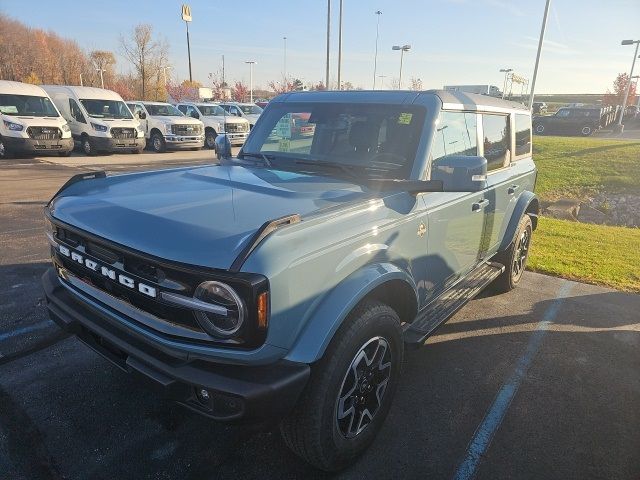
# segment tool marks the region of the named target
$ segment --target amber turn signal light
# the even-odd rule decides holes
[[[268,306],[269,299],[268,292],[263,292],[258,296],[257,301],[257,315],[258,327],[261,329],[266,329],[268,324],[268,314],[269,304]]]

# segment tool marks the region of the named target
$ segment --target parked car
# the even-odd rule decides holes
[[[547,112],[548,107],[546,103],[544,102],[534,102],[532,108],[533,115],[534,114],[546,114]]]
[[[243,118],[247,119],[250,125],[250,130],[254,126],[257,120],[263,112],[263,109],[257,105],[252,103],[243,103],[233,102],[231,103],[220,103],[220,105],[227,113]]]
[[[615,110],[609,107],[575,107],[571,108],[560,108],[554,115],[542,115],[533,117],[533,124],[534,132],[539,135],[548,134],[578,134],[584,136],[589,136],[594,132],[608,125],[614,120],[615,114]]]
[[[110,361],[165,387],[176,401],[217,421],[282,421],[280,428],[287,446],[311,464],[325,470],[338,470],[352,462],[372,443],[384,420],[399,382],[405,346],[420,347],[437,328],[490,283],[496,291],[509,291],[521,283],[540,204],[533,191],[537,172],[531,154],[531,112],[519,104],[485,96],[445,91],[405,92],[292,92],[272,100],[235,159],[227,136],[216,139],[220,164],[113,176],[98,171],[74,176],[45,207],[53,266],[42,276],[50,317]],[[289,116],[304,112],[315,126],[313,136],[291,141]]]
[[[145,147],[144,131],[118,93],[105,89],[79,86],[45,85],[43,87],[68,123],[75,141],[86,155],[95,155],[101,152],[124,152],[141,153]]]
[[[73,142],[68,124],[61,115],[45,91],[39,86],[12,81],[0,80],[0,159],[16,154],[30,154],[53,153],[63,156],[69,156],[73,148]]]
[[[174,106],[165,102],[133,101],[126,104],[141,124],[144,131],[147,144],[157,153],[163,152],[169,149],[186,149],[199,150],[204,146],[204,124],[199,120],[186,116]]]
[[[233,145],[242,145],[246,139],[250,130],[249,123],[246,119],[230,115],[218,104],[208,103],[181,102],[176,105],[181,112],[188,116],[198,119],[203,122],[205,129],[205,146],[210,149],[215,148],[215,143],[216,137],[220,134],[225,134]]]

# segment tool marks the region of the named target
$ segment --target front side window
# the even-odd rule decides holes
[[[476,129],[476,113],[454,112],[442,111],[436,127],[432,144],[431,153],[432,161],[448,156],[455,155],[474,156],[478,155]]]
[[[487,160],[487,171],[495,170],[503,167],[510,158],[510,142],[509,119],[509,115],[504,115],[482,114],[483,134],[484,156]]]
[[[86,123],[86,120],[80,108],[74,99],[69,99],[70,115],[71,113],[72,118],[81,123]]]
[[[117,100],[91,99],[80,99],[80,101],[89,115],[93,118],[120,119],[132,119],[132,115],[125,103]]]
[[[260,152],[273,158],[273,163],[283,162],[289,168],[308,171],[314,168],[326,168],[337,174],[347,172],[365,178],[386,178],[407,179],[414,163],[425,117],[425,108],[417,106],[335,103],[284,103],[275,106],[261,116],[261,120],[243,150],[249,154]]]
[[[177,108],[172,105],[168,104],[151,104],[145,103],[144,105],[147,110],[151,116],[184,116]]]
[[[571,113],[572,112],[568,109],[559,109],[556,114],[556,116],[561,117],[569,117]]]
[[[257,105],[242,105],[239,107],[246,115],[253,114],[258,115],[262,113],[263,109],[261,108]]]
[[[54,106],[48,97],[24,95],[4,94],[0,94],[0,112],[7,115],[15,115],[37,117],[60,117]]]
[[[519,114],[515,114],[515,156],[527,155],[531,153],[531,118],[529,115]]]

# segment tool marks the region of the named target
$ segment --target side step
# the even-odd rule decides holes
[[[407,328],[404,332],[404,343],[419,346],[443,323],[477,295],[505,270],[505,265],[493,262],[484,262],[464,277],[426,307]]]

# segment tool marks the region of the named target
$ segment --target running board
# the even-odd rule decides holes
[[[505,265],[493,262],[483,262],[463,278],[436,299],[422,311],[404,332],[404,343],[419,346],[441,325],[445,322],[469,301],[477,295],[505,270]]]

